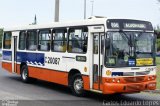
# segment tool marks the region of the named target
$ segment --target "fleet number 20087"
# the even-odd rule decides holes
[[[54,64],[59,65],[60,59],[61,58],[51,57],[45,57],[45,63],[52,64]]]

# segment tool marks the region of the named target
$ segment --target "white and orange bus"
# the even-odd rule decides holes
[[[86,90],[100,93],[104,94],[127,93],[133,93],[142,91],[147,90],[156,90],[156,72],[155,53],[156,49],[155,46],[156,38],[154,34],[153,28],[151,23],[147,21],[134,20],[130,19],[116,19],[97,17],[92,17],[92,18],[80,21],[63,22],[59,22],[51,24],[45,25],[30,25],[25,27],[9,28],[4,29],[2,56],[2,67],[11,73],[15,73],[21,75],[22,81],[27,82],[31,81],[31,79],[38,79],[64,85],[69,86],[75,95],[79,96],[83,95]]]

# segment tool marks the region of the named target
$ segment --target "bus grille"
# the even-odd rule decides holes
[[[139,91],[144,89],[143,85],[128,85],[127,88],[128,91]]]
[[[126,77],[123,79],[127,82],[132,83],[143,82],[145,77],[143,76],[139,76],[141,77]]]

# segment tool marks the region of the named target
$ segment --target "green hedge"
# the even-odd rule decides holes
[[[157,51],[160,51],[160,39],[157,39]]]
[[[2,48],[2,39],[3,31],[4,30],[0,29],[0,48]]]

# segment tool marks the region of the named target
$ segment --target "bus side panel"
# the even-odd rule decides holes
[[[61,67],[59,66],[54,66],[55,69],[54,69],[53,70],[53,65],[50,66],[47,64],[43,63],[45,62],[44,58],[44,56],[45,58],[44,53],[33,53],[29,52],[31,53],[21,52],[17,52],[17,63],[18,61],[19,65],[17,65],[17,73],[20,74],[20,65],[22,62],[26,63],[28,67],[29,75],[30,77],[35,78],[42,80],[56,83],[64,85],[68,85],[68,73],[67,71],[63,71],[65,70],[64,68],[66,67],[63,67],[63,70],[57,70],[56,69],[62,69],[57,67]],[[89,90],[89,76],[85,74],[88,74],[86,73],[82,73],[84,82],[84,88],[85,90]],[[47,67],[51,67],[52,69],[47,69]],[[84,67],[84,65],[83,66],[82,68],[81,66],[81,71]],[[85,64],[86,63],[84,63],[82,64]],[[47,65],[49,66],[45,66]]]
[[[88,62],[89,61],[85,62],[80,62],[75,60],[77,59],[71,59],[73,58],[65,60],[67,61],[67,68],[68,72],[73,69],[78,70],[81,74],[83,79],[84,85],[84,89],[86,90],[90,90],[90,86],[89,75],[89,69],[88,65],[89,67]],[[69,54],[71,55],[67,57],[76,57],[76,55],[74,54]],[[82,54],[81,57],[85,57],[85,55],[83,56]]]
[[[16,57],[17,61],[16,59],[17,63],[16,65],[17,67],[17,74],[20,74],[20,69],[21,71],[20,67],[21,63],[26,63],[27,64],[26,60],[27,56],[27,53],[23,52],[18,52],[18,50],[16,54],[17,58]]]
[[[56,71],[52,70],[51,72],[50,70],[50,80],[55,82],[56,83],[64,85],[68,85],[68,73],[64,72]]]
[[[18,66],[17,64],[17,69],[18,69],[17,73],[19,74],[20,73],[20,64],[23,62],[27,64],[29,73],[29,76],[35,78],[42,80],[43,80],[56,83],[64,85],[68,85],[68,73],[65,73],[67,72],[61,70],[59,71],[52,69],[46,69],[47,67],[46,68],[44,61],[45,63],[44,57],[45,59],[44,53],[36,53],[28,52],[30,53],[24,52],[17,52],[17,60],[19,64]]]
[[[4,62],[2,62],[2,68],[3,68],[9,72],[12,73],[12,63]]]
[[[56,83],[64,85],[68,85],[68,73],[60,71],[53,70],[35,67],[28,66],[29,72],[29,76],[35,78],[42,80]]]
[[[17,68],[17,72],[16,72],[19,76],[20,74],[20,64],[16,64]]]
[[[86,90],[90,90],[90,87],[89,76],[84,75],[82,76],[84,83],[84,89]]]
[[[10,51],[3,50],[2,53],[2,68],[3,68],[12,73],[12,62],[11,64],[12,58],[12,52]]]

